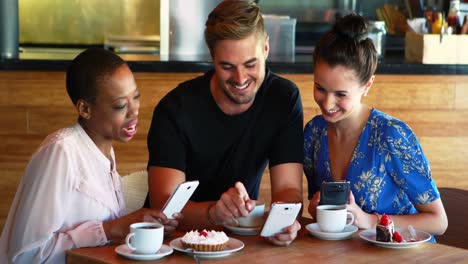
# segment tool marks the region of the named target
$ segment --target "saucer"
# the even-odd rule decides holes
[[[259,235],[262,228],[261,226],[257,227],[243,227],[237,226],[233,223],[226,223],[222,225],[226,228],[226,229],[235,234],[242,235]]]
[[[172,248],[168,246],[163,244],[159,251],[157,253],[153,254],[142,254],[134,253],[134,250],[130,249],[126,244],[121,244],[123,245],[118,246],[115,248],[115,252],[120,255],[134,260],[156,260],[164,257],[173,253],[173,249]]]
[[[198,257],[207,258],[217,258],[226,256],[232,253],[240,250],[244,248],[244,243],[241,241],[237,239],[233,238],[229,238],[229,240],[227,244],[225,249],[221,251],[192,251],[187,249],[182,245],[181,241],[181,237],[179,237],[171,241],[169,244],[174,250],[190,254],[194,254],[198,256]]]
[[[306,229],[308,230],[310,234],[320,239],[327,240],[342,240],[350,238],[358,229],[356,226],[352,225],[346,226],[342,232],[322,232],[317,223],[314,223],[306,225]]]
[[[362,239],[381,247],[398,249],[405,248],[409,248],[414,247],[431,239],[431,235],[429,233],[415,229],[416,233],[417,241],[407,242],[400,242],[402,243],[394,242],[384,242],[376,240],[376,233],[375,229],[368,229],[368,230],[361,231],[359,235]],[[401,233],[404,238],[410,237],[406,229],[402,228],[395,228],[395,230]]]

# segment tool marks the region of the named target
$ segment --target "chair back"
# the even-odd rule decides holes
[[[144,202],[148,192],[148,176],[147,171],[137,171],[139,172],[134,172],[126,175],[122,177],[122,184],[123,194],[126,204],[127,213],[129,213],[139,209],[143,207]]]
[[[468,244],[466,241],[466,237],[468,237],[468,230],[466,227],[466,219],[468,219],[467,200],[468,202],[468,190],[455,188],[450,188],[446,187],[444,188],[439,188],[440,195],[447,215],[448,221],[448,227],[446,231],[443,235],[439,236],[435,236],[437,243],[468,249]]]

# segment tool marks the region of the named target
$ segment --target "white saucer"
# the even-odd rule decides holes
[[[222,225],[226,228],[226,229],[235,234],[242,235],[256,235],[260,234],[262,227],[243,227],[237,226],[233,223],[226,223]]]
[[[356,226],[352,225],[346,226],[342,232],[338,232],[334,233],[330,232],[325,232],[321,231],[317,223],[314,223],[306,225],[306,229],[308,230],[310,234],[318,238],[325,240],[342,240],[350,238],[358,229]]]
[[[126,257],[130,259],[139,260],[156,260],[164,257],[173,253],[173,249],[172,248],[168,246],[163,244],[160,250],[155,254],[140,254],[136,253],[125,244],[121,244],[123,245],[118,246],[115,248],[115,252],[120,255]]]
[[[229,240],[227,244],[225,249],[221,251],[194,251],[193,254],[191,250],[188,250],[182,245],[180,237],[173,240],[169,243],[170,246],[177,251],[197,255],[198,257],[209,258],[214,258],[223,257],[240,250],[244,248],[244,243],[241,241],[237,239],[233,238],[229,238]]]
[[[411,242],[400,242],[402,243],[394,242],[382,242],[376,240],[376,233],[375,229],[368,229],[360,232],[359,236],[363,239],[376,245],[387,248],[407,248],[414,247],[431,239],[431,235],[429,233],[415,229],[416,233],[417,241]],[[396,231],[400,232],[405,239],[409,236],[409,232],[404,228],[395,228]]]

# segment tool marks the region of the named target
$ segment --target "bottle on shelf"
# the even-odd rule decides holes
[[[460,0],[451,0],[447,17],[448,26],[453,28],[453,32],[456,34],[459,34],[461,30],[462,23],[461,19],[460,6]]]
[[[446,33],[445,32],[446,27],[447,29],[448,24],[445,20],[442,12],[436,12],[434,16],[434,21],[432,22],[431,29],[431,33],[434,34],[440,34],[442,30],[442,34]]]

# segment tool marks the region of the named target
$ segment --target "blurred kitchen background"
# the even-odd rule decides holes
[[[147,53],[161,56],[161,60],[209,60],[203,38],[204,23],[208,14],[221,0],[40,0],[18,0],[19,41],[20,53],[51,52],[58,49],[62,52],[92,46],[103,46],[121,53]],[[265,20],[269,32],[273,55],[277,55],[276,61],[294,61],[297,54],[311,54],[316,40],[331,26],[336,16],[354,12],[361,14],[371,20],[378,20],[376,10],[385,5],[390,5],[404,9],[407,0],[331,0],[327,1],[303,0],[261,0],[256,1],[267,16]],[[415,0],[420,2],[423,8],[447,9],[449,0]],[[395,36],[393,43],[387,43],[386,48],[395,50],[404,49],[404,36]]]

